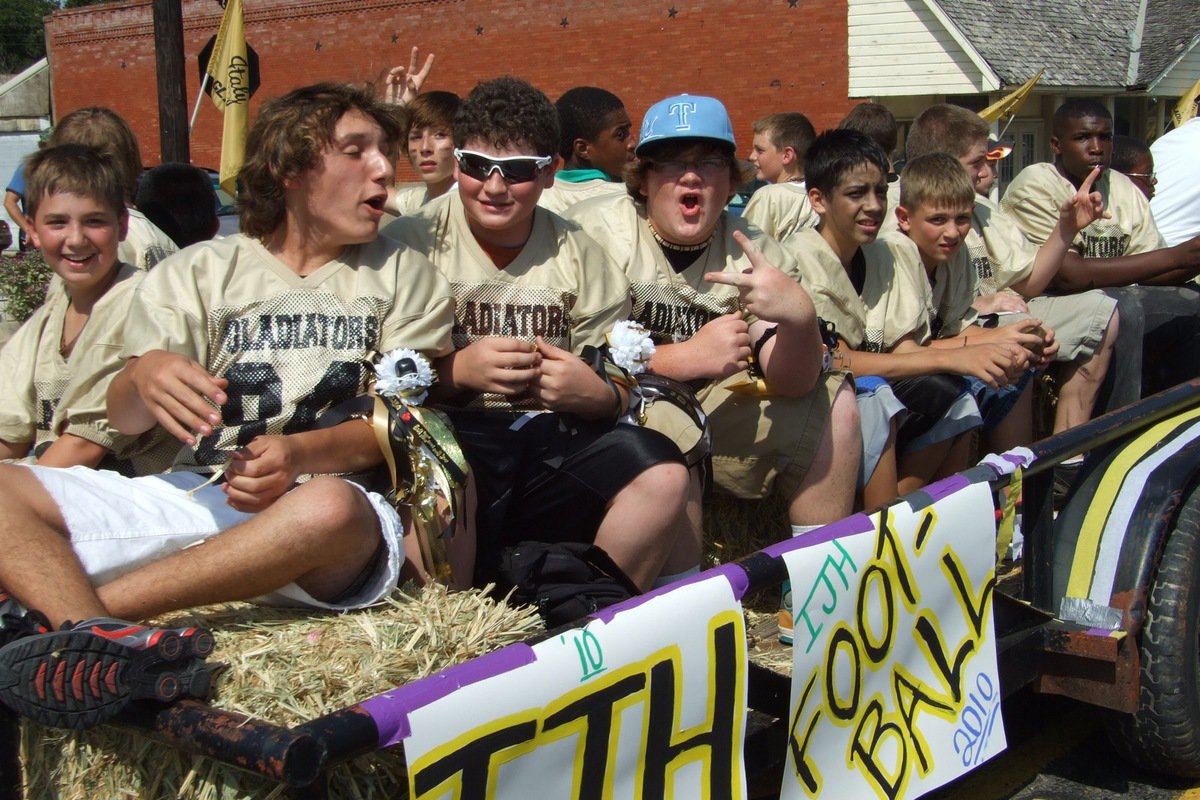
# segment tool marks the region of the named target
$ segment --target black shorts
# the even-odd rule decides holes
[[[524,419],[512,414],[449,410],[449,414],[474,477],[478,499],[477,536],[480,563],[483,567],[500,547],[527,540],[548,542],[567,541],[591,543],[613,497],[639,474],[658,463],[684,463],[679,449],[670,439],[652,430],[632,425],[581,421],[567,415],[544,413]],[[514,422],[525,423],[514,430]]]

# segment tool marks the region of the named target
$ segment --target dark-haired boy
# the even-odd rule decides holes
[[[592,542],[605,551],[639,588],[647,589],[660,579],[698,568],[699,540],[688,541],[684,507],[689,478],[678,449],[670,440],[649,429],[617,423],[630,398],[578,356],[586,346],[601,347],[616,324],[629,318],[629,284],[598,244],[573,224],[537,205],[540,196],[553,180],[552,162],[559,140],[557,114],[546,96],[523,80],[505,76],[477,85],[454,119],[458,190],[387,226],[384,233],[427,255],[451,283],[456,299],[454,352],[439,363],[441,390],[474,475],[479,498],[478,533],[481,577],[487,578],[501,548],[526,540]]]
[[[778,241],[798,229],[815,226],[818,220],[809,203],[804,180],[804,157],[816,133],[806,115],[796,112],[784,112],[769,115],[755,121],[752,149],[749,159],[756,169],[755,177],[769,183],[754,193],[744,209],[743,217]]]
[[[1052,370],[1059,383],[1059,399],[1055,409],[1054,433],[1082,423],[1091,417],[1098,393],[1108,371],[1119,326],[1116,302],[1097,290],[1065,295],[1042,295],[1052,281],[1076,232],[1099,213],[1099,198],[1090,192],[1094,175],[1085,182],[1090,191],[1074,192],[1057,205],[1053,235],[1039,247],[1027,241],[1013,219],[993,202],[977,192],[971,215],[971,226],[965,238],[965,250],[977,278],[975,308],[982,313],[1028,314],[1046,322],[1055,332],[1059,347]],[[909,159],[935,153],[946,153],[959,161],[976,184],[994,175],[988,124],[973,111],[949,104],[937,104],[923,111],[911,125],[906,145]],[[1135,396],[1113,396],[1118,403],[1133,400]]]
[[[9,593],[0,609],[0,703],[51,726],[88,727],[111,717],[140,696],[169,700],[206,672],[196,663],[211,651],[212,637],[192,629],[164,630],[126,623],[176,609],[238,599],[343,610],[374,603],[394,590],[404,559],[403,522],[385,499],[336,476],[368,469],[383,460],[370,425],[357,418],[317,424],[326,412],[364,397],[371,375],[365,361],[375,352],[407,347],[435,357],[448,349],[452,315],[450,289],[426,259],[376,235],[400,131],[398,119],[366,89],[322,83],[265,103],[247,139],[241,235],[197,246],[161,263],[142,280],[124,327],[126,365],[109,387],[107,408],[114,427],[131,436],[160,425],[181,442],[172,473],[129,479],[103,470],[0,466],[0,585]],[[67,673],[114,676],[114,680],[78,680],[51,692],[38,676]],[[51,624],[40,629],[29,608],[39,610]]]
[[[1037,245],[1047,241],[1056,224],[1059,208],[1096,169],[1102,170],[1092,189],[1102,197],[1106,215],[1078,231],[1051,284],[1063,293],[1093,288],[1114,288],[1127,338],[1143,343],[1139,353],[1118,354],[1118,361],[1130,361],[1132,367],[1119,367],[1116,384],[1132,384],[1150,393],[1200,374],[1200,320],[1195,313],[1200,293],[1185,283],[1200,273],[1200,236],[1167,248],[1153,221],[1147,200],[1128,178],[1110,168],[1113,129],[1111,114],[1103,104],[1086,98],[1071,98],[1056,110],[1050,143],[1055,155],[1053,164],[1032,164],[1017,175],[1001,202],[1001,208],[1011,215],[1027,239]],[[1141,354],[1166,352],[1181,354],[1182,359],[1144,359]]]
[[[151,222],[169,236],[180,249],[195,243],[211,239],[217,234],[220,224],[216,213],[218,200],[209,174],[203,170],[186,163],[171,162],[147,170],[138,181],[135,205]]]
[[[554,176],[554,183],[545,189],[538,201],[538,205],[560,214],[575,203],[592,196],[622,193],[625,167],[632,159],[635,140],[631,130],[632,123],[623,103],[616,95],[602,88],[583,86],[567,90],[555,103],[560,129],[559,155],[563,164]]]
[[[1149,147],[1141,140],[1131,136],[1115,135],[1113,139],[1111,160],[1110,164],[1112,169],[1127,176],[1149,201],[1153,200],[1157,183],[1154,166],[1154,159]]]
[[[49,289],[45,301],[0,352],[0,373],[6,377],[0,385],[0,458],[15,459],[30,457],[42,466],[66,467],[78,465],[119,470],[129,475],[165,470],[175,453],[170,441],[152,431],[140,436],[124,436],[109,423],[104,399],[109,383],[122,366],[123,327],[136,288],[144,273],[118,259],[117,252],[127,221],[120,170],[112,159],[85,145],[61,145],[36,151],[25,163],[32,240],[58,279]]]
[[[961,376],[972,376],[992,387],[1004,386],[1019,378],[1030,358],[1022,343],[1040,344],[1038,337],[1023,335],[999,339],[993,334],[982,335],[951,349],[943,349],[935,339],[958,335],[969,320],[969,299],[953,311],[942,298],[970,297],[970,275],[950,272],[940,283],[937,303],[918,248],[903,236],[878,237],[887,204],[887,156],[877,144],[859,131],[840,129],[819,135],[809,151],[807,175],[811,203],[821,216],[819,229],[799,232],[782,243],[799,261],[822,318],[834,324],[839,340],[834,362],[858,375],[885,377],[908,412],[897,429],[895,446],[900,494],[915,489],[934,478],[966,466],[961,434],[981,424],[979,413]],[[962,242],[948,244],[944,255],[953,256]],[[966,207],[973,191],[967,183]]]

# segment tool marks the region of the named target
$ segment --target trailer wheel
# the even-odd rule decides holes
[[[1108,735],[1115,748],[1131,761],[1152,771],[1181,777],[1200,778],[1200,488],[1191,492],[1167,538],[1150,591],[1146,622],[1140,638],[1141,678],[1139,708],[1134,714],[1110,713],[1107,718]]]

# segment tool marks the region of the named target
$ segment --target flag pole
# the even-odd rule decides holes
[[[209,83],[210,77],[206,70],[203,76],[198,95],[190,121],[189,126],[189,134],[194,128],[202,99]]]

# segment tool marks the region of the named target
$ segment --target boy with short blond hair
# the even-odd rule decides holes
[[[743,217],[778,241],[797,229],[816,226],[818,219],[808,201],[804,178],[804,157],[816,134],[812,124],[805,115],[797,112],[784,112],[769,115],[754,122],[754,139],[749,160],[755,166],[757,178],[768,181],[768,185],[759,189],[752,195],[743,212]]]
[[[1043,295],[1059,269],[1074,232],[1101,214],[1099,197],[1092,194],[1090,179],[1085,187],[1068,198],[1059,209],[1053,237],[1040,247],[1030,244],[1011,217],[988,198],[976,194],[964,247],[977,279],[975,307],[983,313],[1005,312],[1027,314],[1045,321],[1055,332],[1060,346],[1051,369],[1059,383],[1059,399],[1055,409],[1054,433],[1089,420],[1109,367],[1120,324],[1115,301],[1097,290],[1067,295]],[[989,159],[989,124],[972,111],[946,103],[928,107],[912,124],[905,148],[910,160],[931,153],[945,153],[957,159],[974,182],[995,170]]]
[[[929,346],[967,347],[969,342],[1016,342],[1028,348],[1036,363],[1057,348],[1051,331],[1044,330],[1039,320],[1027,320],[1002,328],[979,328],[975,308],[975,276],[963,245],[968,231],[975,194],[973,182],[961,164],[946,153],[931,153],[909,161],[902,174],[900,202],[896,212],[900,229],[917,247],[931,291],[927,305],[932,336]],[[983,431],[989,438],[989,446],[1000,451],[1032,442],[1031,371],[1026,371],[1015,381],[997,386],[974,375],[966,374],[966,381],[983,417]]]
[[[27,162],[25,175],[32,240],[59,279],[51,285],[46,300],[0,352],[0,373],[6,377],[0,385],[0,458],[16,459],[31,456],[42,466],[98,466],[133,474],[151,473],[169,466],[175,448],[155,430],[139,436],[124,436],[109,423],[104,402],[109,383],[122,366],[123,326],[133,294],[144,273],[118,259],[118,248],[127,224],[121,173],[111,158],[85,145],[69,144],[37,150]]]

